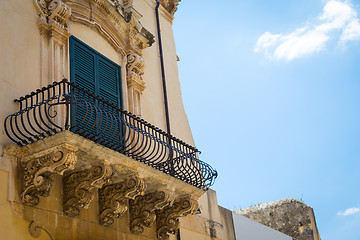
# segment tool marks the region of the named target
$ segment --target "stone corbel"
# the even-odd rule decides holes
[[[108,183],[112,174],[112,170],[110,166],[105,164],[94,166],[89,169],[79,171],[65,175],[63,179],[63,189],[64,187],[63,196],[63,210],[65,214],[69,216],[74,217],[80,214],[80,208],[88,208],[89,204],[94,198],[94,193],[92,190],[95,188],[101,188],[104,184]]]
[[[144,231],[144,227],[152,227],[152,226],[156,219],[156,210],[160,210],[172,203],[174,199],[168,194],[162,191],[155,192],[149,193],[143,196],[137,196],[134,200],[130,200],[129,202],[130,224],[130,228],[131,232],[136,233],[141,233]]]
[[[179,227],[179,223],[178,219],[189,214],[194,214],[197,210],[199,205],[197,201],[190,198],[182,198],[184,199],[175,200],[172,206],[167,206],[161,210],[157,211],[156,221],[157,235],[158,239],[169,239],[169,234],[176,234]]]
[[[129,44],[128,48],[131,49],[139,54],[140,54],[143,49],[149,47],[155,42],[154,38],[156,38],[150,32],[143,27],[139,20],[135,17],[131,17],[131,18],[129,22],[129,31],[128,29]]]
[[[122,216],[128,209],[128,199],[135,199],[136,196],[143,194],[145,189],[145,185],[144,180],[140,179],[136,177],[130,177],[124,181],[117,183],[105,186],[98,191],[99,195],[99,220],[100,224],[107,226],[114,223],[114,218],[118,218]]]
[[[73,169],[77,160],[76,151],[78,150],[77,148],[67,144],[63,144],[30,156],[27,156],[20,160],[22,164],[20,164],[23,176],[23,184],[22,188],[21,199],[22,203],[27,205],[34,206],[39,203],[39,196],[45,197],[49,195],[52,185],[52,181],[50,178],[50,174],[57,174],[61,175],[67,170]]]

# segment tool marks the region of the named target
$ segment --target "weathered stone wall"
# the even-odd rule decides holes
[[[311,207],[298,200],[294,199],[284,199],[256,206],[245,209],[235,211],[235,212],[255,221],[265,225],[281,232],[294,238],[294,240],[320,240],[320,238],[316,224],[315,217],[313,211]]]

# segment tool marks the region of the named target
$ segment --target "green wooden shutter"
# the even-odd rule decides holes
[[[120,86],[120,68],[115,64],[103,57],[99,56],[97,61],[98,65],[97,67],[98,71],[97,74],[99,83],[98,94],[100,96],[117,106],[121,107]],[[100,123],[99,134],[99,140],[105,143],[111,143],[116,142],[116,136],[120,136],[117,134],[120,130],[119,125],[115,125],[114,122],[119,122],[115,119],[121,117],[111,108],[109,108],[107,120]],[[111,116],[111,118],[108,117]]]
[[[97,72],[98,80],[98,92],[97,94],[114,104],[120,107],[121,107],[121,103],[120,84],[121,86],[120,77],[120,70],[119,66],[109,61],[103,57],[99,56],[98,59],[98,69],[97,67],[98,73]]]
[[[120,66],[116,64],[107,58],[85,44],[73,36],[70,39],[70,69],[71,81],[81,86],[95,94],[101,97],[121,108],[122,104],[121,77],[121,73]],[[73,131],[96,141],[114,141],[117,139],[110,139],[108,132],[111,131],[120,131],[119,126],[115,128],[114,123],[110,124],[109,120],[114,121],[114,117],[118,117],[114,111],[110,111],[106,106],[91,98],[84,99],[84,97],[80,95],[76,98],[85,100],[89,103],[101,109],[101,111],[107,111],[105,115],[113,114],[111,119],[99,118],[99,112],[97,112],[95,108],[90,108],[80,104],[76,109],[76,114],[74,113],[75,109],[73,106],[72,110],[72,114],[75,114],[72,125],[76,126]],[[79,124],[84,118],[85,116],[85,121],[83,123]],[[113,138],[118,134],[113,134]],[[85,115],[87,111],[87,118]],[[98,118],[95,117],[97,113]]]

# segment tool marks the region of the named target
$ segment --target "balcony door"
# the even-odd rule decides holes
[[[92,93],[90,94],[73,88],[74,103],[71,108],[72,116],[72,131],[97,142],[111,142],[120,136],[117,132],[121,131],[120,126],[117,122],[120,116],[115,110],[108,105],[92,96],[92,94],[99,96],[119,107],[122,108],[121,70],[119,65],[115,63],[81,41],[72,35],[70,38],[70,81]]]

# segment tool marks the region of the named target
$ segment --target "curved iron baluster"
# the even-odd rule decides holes
[[[213,184],[218,172],[208,164],[199,160],[196,154],[200,153],[197,149],[174,137],[147,122],[83,88],[64,79],[60,82],[56,82],[16,100],[20,105],[19,111],[6,117],[4,123],[5,133],[12,141],[21,146],[25,145],[54,134],[65,129],[69,129],[73,132],[123,154],[201,189],[205,190]],[[63,106],[65,119],[60,119],[59,111]]]

